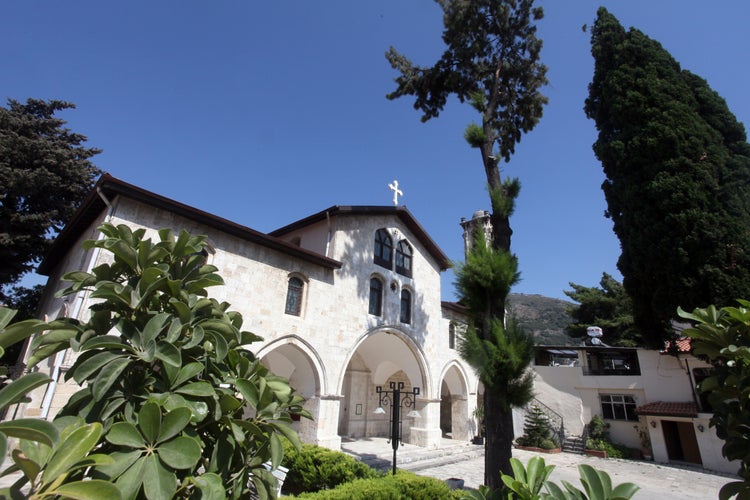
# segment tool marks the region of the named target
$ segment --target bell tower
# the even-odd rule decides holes
[[[476,233],[478,231],[483,231],[485,240],[488,244],[492,241],[492,225],[489,212],[485,210],[476,210],[469,221],[463,217],[461,219],[460,224],[463,229],[463,233],[465,257],[466,257],[473,247]]]

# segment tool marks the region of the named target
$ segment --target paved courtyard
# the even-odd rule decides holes
[[[556,465],[549,479],[559,484],[562,479],[582,489],[577,468],[578,464],[587,464],[597,469],[606,471],[612,479],[614,485],[624,482],[633,482],[641,488],[633,498],[638,499],[680,500],[685,499],[717,499],[720,488],[726,483],[736,479],[725,475],[709,473],[700,469],[689,467],[676,467],[650,462],[614,459],[605,459],[568,453],[542,455],[547,464]],[[416,471],[418,474],[444,479],[455,477],[464,479],[466,487],[474,488],[483,483],[484,458],[480,457],[453,464],[443,465]],[[514,450],[512,455],[525,463],[536,454],[521,450]]]
[[[714,473],[690,466],[675,466],[643,461],[608,459],[569,453],[540,454],[548,465],[556,465],[549,479],[559,484],[564,479],[582,490],[577,469],[578,464],[586,464],[609,473],[614,485],[624,482],[633,482],[641,488],[633,498],[637,500],[650,500],[717,499],[720,488],[725,484],[739,478],[719,473]],[[407,445],[399,449],[397,467],[413,471],[418,474],[445,480],[449,478],[463,479],[466,488],[475,488],[484,483],[484,455],[461,459],[456,462],[430,465],[431,461],[422,456],[430,452],[421,448]],[[382,438],[369,438],[354,442],[344,443],[342,447],[347,451],[366,456],[376,456],[391,461],[390,445]],[[513,456],[525,463],[536,454],[528,451],[513,449]],[[451,454],[461,457],[460,448],[450,447],[450,440],[444,440],[444,446],[448,446]]]

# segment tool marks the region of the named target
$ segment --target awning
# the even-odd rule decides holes
[[[639,415],[661,416],[684,417],[697,417],[698,411],[696,404],[693,402],[671,402],[655,401],[636,408],[635,413]]]

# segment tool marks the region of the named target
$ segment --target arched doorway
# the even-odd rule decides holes
[[[322,430],[316,422],[319,418],[322,373],[319,364],[313,353],[306,345],[297,343],[292,339],[287,338],[283,343],[275,343],[269,346],[259,353],[261,363],[275,374],[287,378],[292,388],[305,398],[304,408],[314,416],[313,420],[304,418],[294,422],[293,427],[298,433],[302,442],[313,443],[320,443],[319,436]]]
[[[448,438],[460,440],[469,440],[473,434],[471,418],[469,411],[468,391],[466,378],[455,362],[444,373],[441,381],[440,404],[440,427],[444,438]]]
[[[380,330],[366,336],[359,342],[350,358],[342,379],[341,392],[343,399],[340,409],[338,427],[340,436],[355,439],[370,437],[389,437],[389,428],[390,408],[385,406],[386,414],[374,414],[375,410],[379,405],[376,387],[381,386],[388,391],[391,382],[404,384],[403,392],[410,392],[413,388],[418,387],[422,395],[427,394],[426,379],[423,358],[409,338],[401,332],[393,330]],[[422,425],[424,417],[421,413],[425,402],[419,397],[415,403],[415,407],[406,408],[402,416],[402,441],[412,442],[411,428]],[[406,417],[407,412],[415,409],[420,413],[420,417]]]

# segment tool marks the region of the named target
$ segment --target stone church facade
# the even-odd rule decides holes
[[[472,416],[480,389],[477,377],[455,350],[455,335],[464,325],[462,309],[456,304],[441,301],[440,275],[449,265],[445,255],[404,206],[334,206],[267,234],[262,233],[104,175],[68,226],[61,233],[39,271],[49,277],[40,312],[51,319],[61,314],[84,319],[92,302],[86,292],[61,300],[53,294],[64,286],[60,279],[67,271],[89,270],[110,258],[108,254],[81,248],[84,240],[98,238],[97,227],[105,221],[144,229],[155,239],[157,230],[165,227],[208,236],[209,262],[216,266],[226,285],[209,289],[210,296],[227,302],[245,318],[243,328],[259,335],[265,340],[248,347],[275,373],[288,378],[292,386],[306,398],[305,406],[315,418],[295,423],[303,441],[338,449],[342,439],[389,435],[388,414],[373,413],[379,404],[376,386],[388,389],[390,382],[404,382],[404,391],[420,388],[415,407],[419,416],[403,416],[403,441],[425,447],[438,447],[444,437],[468,441],[476,432],[476,423]],[[64,375],[76,358],[70,350],[46,361],[39,369],[50,373],[54,382],[33,392],[31,401],[19,409],[20,414],[51,418],[77,388],[64,382]]]

